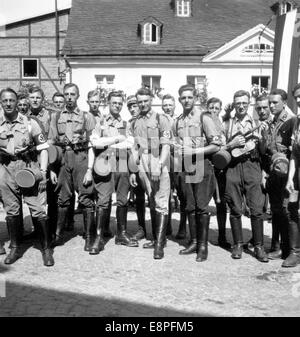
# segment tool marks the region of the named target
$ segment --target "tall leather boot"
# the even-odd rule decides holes
[[[273,213],[272,216],[272,238],[270,252],[269,250],[268,257],[271,261],[272,260],[280,259],[282,255],[282,251],[280,246],[279,237],[279,231],[280,227],[281,215],[280,213]]]
[[[238,218],[230,216],[230,222],[232,231],[233,241],[234,243],[232,252],[231,257],[234,259],[239,259],[242,257],[243,247],[243,243],[242,226],[241,217],[238,217]]]
[[[180,221],[178,231],[175,237],[176,239],[181,240],[185,239],[186,237],[186,220],[187,218],[185,210],[180,208]]]
[[[62,245],[64,244],[63,237],[63,232],[64,228],[67,218],[68,211],[68,207],[58,207],[57,225],[56,226],[55,237],[52,243],[52,246],[57,246]]]
[[[99,254],[100,251],[104,250],[105,243],[103,237],[103,231],[104,225],[107,221],[107,218],[110,218],[110,210],[108,209],[104,209],[99,207],[97,212],[96,219],[96,237],[94,242],[90,250],[89,254],[91,255],[95,255]]]
[[[2,255],[6,254],[6,251],[4,247],[4,244],[1,240],[0,242],[0,255]]]
[[[90,251],[91,249],[92,244],[96,234],[95,217],[95,213],[93,208],[86,208],[82,210],[83,216],[84,227],[86,228],[86,236],[85,240],[84,251]]]
[[[156,212],[156,239],[154,249],[154,259],[162,259],[164,256],[164,248],[166,240],[166,236],[168,217],[168,213],[167,215],[161,214],[163,213]]]
[[[186,255],[191,254],[196,252],[197,248],[196,228],[196,218],[195,211],[193,212],[188,213],[188,220],[190,232],[190,239],[189,246],[185,249],[180,250],[179,253],[181,255]]]
[[[251,217],[251,225],[253,238],[254,248],[255,257],[256,257],[258,261],[266,263],[269,262],[267,255],[264,250],[263,239],[263,219],[259,219],[257,218]]]
[[[148,249],[148,248],[150,249],[154,248],[156,239],[156,211],[154,209],[150,209],[151,224],[152,234],[152,240],[149,241],[144,244],[143,243],[143,248]]]
[[[282,213],[280,220],[280,224],[279,229],[281,240],[281,248],[282,254],[281,258],[284,259],[286,259],[289,255],[290,250],[289,245],[289,219],[287,215],[283,214]]]
[[[37,229],[39,239],[41,244],[42,252],[42,256],[44,265],[49,267],[54,265],[53,253],[51,247],[50,248],[51,243],[50,228],[46,217],[40,218],[34,218],[33,216],[32,220],[35,225]]]
[[[218,245],[223,248],[226,249],[230,249],[231,247],[230,243],[227,242],[226,235],[226,223],[227,213],[226,204],[224,203],[218,203],[216,204],[217,214],[218,234]]]
[[[74,218],[75,200],[75,196],[74,193],[71,199],[70,204],[68,208],[68,212],[67,221],[64,229],[67,231],[73,231],[74,229]]]
[[[127,225],[127,207],[120,207],[118,206],[116,210],[117,224],[117,234],[115,238],[115,244],[128,246],[129,247],[138,247],[138,242],[134,240],[132,240],[126,231]]]
[[[103,236],[109,238],[113,238],[114,236],[114,235],[110,229],[110,217],[107,217],[107,218],[104,224],[103,231]],[[111,213],[112,203],[111,199],[109,204],[108,211],[110,215]]]
[[[22,236],[22,228],[20,222],[20,216],[18,215],[16,216],[8,216],[7,215],[6,220],[8,231],[10,238],[10,247],[11,249],[7,257],[5,258],[4,263],[7,264],[12,264],[18,260],[22,255],[20,251],[20,247]]]
[[[290,221],[289,224],[289,237],[290,253],[288,257],[286,258],[282,264],[282,267],[296,267],[300,262],[300,228],[299,223],[293,222],[295,221]]]
[[[172,234],[172,213],[173,209],[172,208],[171,195],[170,193],[169,202],[169,206],[167,225],[167,229],[166,234],[167,236],[171,236]]]
[[[132,240],[138,241],[146,237],[145,215],[145,204],[136,202],[136,210],[138,222],[138,231],[136,232],[132,238]]]
[[[196,261],[198,262],[202,262],[206,260],[207,260],[208,252],[208,235],[209,229],[210,215],[208,214],[197,214],[196,212],[196,225],[197,245],[197,254]]]

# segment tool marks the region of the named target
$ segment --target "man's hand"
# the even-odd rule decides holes
[[[130,184],[132,187],[136,187],[137,185],[136,176],[133,172],[132,174],[130,174],[129,180]]]
[[[233,140],[229,142],[230,148],[243,147],[245,144],[245,138],[241,135],[237,135],[239,136],[236,136]]]
[[[286,186],[286,190],[290,193],[293,193],[295,191],[294,184],[293,180],[291,179],[290,181],[290,178],[287,182]]]
[[[44,192],[46,190],[47,180],[46,176],[46,172],[41,172],[42,174],[42,179],[39,183],[39,185],[38,189],[40,193]]]
[[[50,174],[50,179],[53,185],[56,185],[58,181],[57,174],[53,171],[51,169]]]
[[[225,105],[224,110],[226,114],[230,114],[232,110],[233,112],[234,108],[234,104],[232,103],[227,104]]]
[[[92,176],[92,171],[91,169],[87,169],[87,171],[84,177],[83,182],[83,186],[87,187],[92,184],[93,179]]]
[[[182,154],[185,156],[193,156],[191,155],[195,154],[195,149],[191,148],[193,147],[187,146],[183,146],[182,149]]]

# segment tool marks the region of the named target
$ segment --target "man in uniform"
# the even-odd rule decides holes
[[[180,221],[178,231],[175,237],[177,239],[185,239],[186,235],[186,216],[185,209],[184,200],[180,186],[178,177],[177,172],[174,172],[174,148],[172,145],[170,148],[170,172],[171,191],[169,203],[169,211],[168,222],[167,235],[172,235],[172,205],[171,201],[173,196],[174,199],[178,197],[175,194],[175,189],[178,194],[180,201]],[[171,131],[175,120],[174,111],[175,113],[175,98],[169,94],[165,94],[162,99],[162,109],[164,113],[168,118],[171,126]]]
[[[242,149],[239,156],[233,156],[226,173],[226,179],[225,198],[230,208],[230,221],[234,243],[232,254],[232,259],[241,259],[243,248],[242,222],[241,218],[243,210],[242,204],[244,196],[250,209],[252,233],[253,235],[255,255],[260,262],[268,262],[267,256],[264,250],[263,241],[263,218],[262,220],[264,198],[261,187],[262,175],[260,163],[260,155],[254,140],[249,140],[252,142],[247,144],[249,151],[243,153]],[[246,141],[244,135],[247,132],[251,132],[255,125],[253,118],[247,113],[250,99],[250,95],[247,91],[239,90],[234,94],[233,101],[233,105],[235,109],[235,115],[230,117],[225,126],[227,142],[227,149],[232,151],[236,148],[245,148]]]
[[[19,112],[25,115],[27,115],[28,114],[29,106],[28,96],[26,94],[20,93],[22,94],[18,94],[18,102],[17,107]]]
[[[57,113],[55,118],[51,118],[51,125],[50,136],[53,144],[61,147],[63,154],[63,162],[57,178],[57,173],[51,170],[51,179],[53,184],[57,184],[58,198],[58,216],[55,237],[53,244],[56,245],[63,244],[62,235],[65,224],[67,220],[68,209],[75,190],[78,194],[78,199],[83,208],[84,231],[86,235],[84,250],[89,252],[95,235],[94,208],[94,200],[92,178],[92,172],[94,160],[94,154],[93,150],[89,145],[89,138],[95,126],[95,118],[88,112],[82,111],[77,105],[77,101],[79,97],[79,89],[77,85],[73,83],[69,83],[64,86],[63,92],[65,99],[65,107],[62,111]]]
[[[129,247],[138,247],[138,242],[132,239],[127,232],[128,193],[130,185],[129,182],[129,174],[127,166],[127,148],[120,151],[110,148],[108,151],[104,148],[120,142],[126,140],[126,136],[130,136],[127,123],[123,121],[120,115],[123,105],[123,94],[119,91],[111,91],[108,97],[109,114],[104,119],[103,123],[98,122],[96,126],[94,134],[95,138],[91,140],[94,147],[102,150],[98,151],[98,155],[102,156],[103,160],[108,157],[112,170],[105,175],[95,174],[94,178],[95,186],[97,193],[97,234],[96,239],[90,253],[92,255],[97,254],[104,249],[103,232],[105,227],[109,222],[111,210],[112,195],[114,191],[116,192],[117,206],[116,210],[117,232],[115,239],[115,244],[121,245],[125,245]]]
[[[290,194],[289,203],[289,225],[288,229],[289,239],[289,256],[285,260],[282,265],[282,267],[293,267],[297,266],[300,262],[300,230],[299,215],[298,211],[299,207],[299,190],[299,174],[300,140],[299,116],[297,112],[297,119],[292,138],[292,151],[289,169],[288,179],[287,183],[286,188]],[[298,109],[300,106],[300,83],[298,83],[293,90],[293,95],[295,99],[297,104]]]
[[[268,160],[268,165],[269,175],[267,181],[266,186],[270,201],[272,216],[272,240],[270,253],[268,255],[269,259],[287,258],[289,254],[288,229],[289,227],[289,215],[288,204],[289,194],[285,187],[287,182],[288,174],[287,170],[291,152],[291,139],[296,121],[296,116],[286,110],[287,93],[281,89],[273,89],[269,95],[269,106],[274,119],[268,128],[266,124],[263,136],[264,141],[263,148],[265,156]],[[286,170],[277,170],[281,165],[285,166]],[[281,246],[280,248],[279,235],[281,238]]]
[[[10,252],[4,261],[5,264],[11,264],[21,257],[20,247],[22,235],[22,229],[20,216],[21,200],[22,195],[30,210],[35,227],[42,246],[42,255],[45,266],[53,266],[54,262],[50,246],[51,240],[47,222],[46,207],[46,197],[45,193],[46,185],[46,174],[48,159],[48,155],[47,150],[48,146],[47,141],[39,124],[33,119],[18,113],[17,106],[17,95],[12,89],[8,88],[0,91],[0,98],[4,113],[0,121],[0,185],[1,195],[5,195],[3,201],[5,210],[7,215],[6,220],[8,231],[10,238]],[[35,176],[39,177],[33,187],[27,189],[23,189],[17,185],[16,175],[20,170],[30,168]],[[36,151],[39,153],[39,163],[38,163]]]
[[[139,177],[143,187],[149,198],[149,202],[151,219],[153,240],[144,244],[142,248],[154,248],[154,259],[161,259],[164,255],[163,249],[166,242],[166,237],[170,188],[170,181],[168,169],[169,162],[171,130],[170,124],[167,117],[162,114],[155,113],[152,108],[152,94],[150,89],[142,88],[137,91],[136,96],[140,112],[134,125],[133,129],[133,133],[135,140],[135,145],[133,149],[133,156],[139,168]],[[131,185],[136,184],[136,177],[133,173],[131,176]]]
[[[137,173],[136,178],[136,186],[131,186],[132,191],[135,198],[135,204],[138,222],[138,230],[131,239],[138,241],[146,237],[145,213],[145,193],[138,175]],[[137,102],[136,95],[130,95],[127,99],[127,107],[132,117],[128,122],[130,125],[130,133],[132,136],[133,132],[134,125],[139,114],[139,108]]]
[[[65,99],[63,93],[57,92],[55,92],[52,97],[52,100],[55,106],[58,110],[62,110],[65,104]]]
[[[180,254],[188,254],[193,252],[197,253],[196,261],[201,262],[206,260],[208,255],[208,236],[210,217],[208,206],[215,190],[216,183],[215,182],[214,170],[209,156],[219,150],[221,145],[221,137],[217,130],[211,117],[205,114],[201,116],[201,112],[195,108],[196,98],[196,93],[195,88],[191,85],[187,84],[179,87],[179,101],[183,108],[183,113],[178,117],[173,125],[173,133],[178,143],[179,148],[184,156],[180,173],[179,174],[179,179],[185,200],[185,210],[187,214],[191,238],[190,245],[185,249],[180,252]]]
[[[101,103],[100,98],[100,94],[97,90],[93,90],[88,92],[87,101],[88,106],[89,104],[89,110],[91,114],[95,117],[96,123],[103,123],[104,119],[103,116],[99,110],[100,104]]]

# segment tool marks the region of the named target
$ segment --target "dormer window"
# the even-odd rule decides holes
[[[282,15],[287,13],[288,12],[289,12],[294,9],[294,5],[291,2],[287,1],[283,1],[280,5],[280,9],[278,10],[280,10],[279,14]]]
[[[156,19],[152,17],[149,17],[139,24],[140,25],[142,29],[141,33],[142,43],[147,44],[159,44],[161,40],[162,32],[162,23],[160,22]]]
[[[249,45],[243,49],[242,53],[254,54],[265,53],[273,53],[274,49],[273,46],[270,45],[265,43],[260,43],[262,44],[253,44]]]
[[[191,15],[191,0],[176,0],[176,15],[179,17],[190,17]]]
[[[283,0],[281,1],[279,3],[279,1],[275,3],[275,4],[271,6],[272,11],[277,15],[283,15],[295,9],[295,5],[294,1],[289,1]]]

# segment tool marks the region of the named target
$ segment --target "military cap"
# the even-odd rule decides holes
[[[132,104],[137,104],[137,100],[135,95],[130,95],[127,99],[127,106],[131,105]]]

